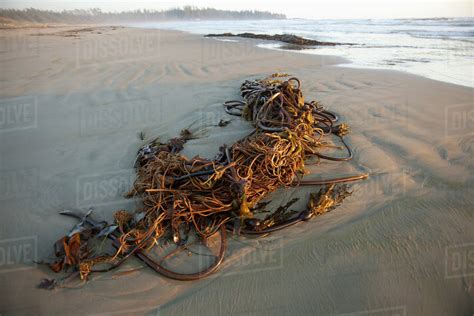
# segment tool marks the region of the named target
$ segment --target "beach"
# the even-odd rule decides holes
[[[273,315],[311,314],[317,315],[472,315],[474,311],[474,129],[473,88],[437,81],[398,71],[350,68],[338,66],[347,62],[342,57],[304,54],[259,48],[255,40],[223,41],[177,31],[105,26],[80,25],[64,27],[0,29],[0,62],[2,71],[0,90],[1,187],[0,194],[0,315],[195,315],[200,314]],[[62,209],[93,209],[95,218],[111,221],[113,212],[122,209],[133,210],[141,204],[123,197],[133,184],[135,173],[133,167],[138,147],[158,136],[164,140],[174,137],[183,129],[189,129],[197,138],[186,143],[183,155],[213,158],[222,144],[232,144],[252,131],[250,123],[238,117],[231,117],[223,111],[222,101],[239,99],[239,87],[244,80],[264,77],[275,72],[289,73],[301,79],[303,93],[310,100],[317,100],[350,124],[352,132],[346,139],[356,155],[350,164],[324,161],[310,168],[314,180],[367,172],[370,179],[352,185],[353,194],[335,211],[261,239],[229,236],[229,249],[222,268],[208,279],[190,282],[173,281],[156,274],[136,259],[130,260],[116,272],[92,276],[90,282],[77,288],[48,291],[35,288],[41,279],[57,277],[47,267],[33,262],[53,256],[53,244],[75,224],[75,220],[58,215]],[[276,207],[296,197],[300,198],[295,208],[304,208],[309,193],[320,188],[281,189],[271,196],[271,205]],[[226,127],[217,126],[221,119],[232,120]]]

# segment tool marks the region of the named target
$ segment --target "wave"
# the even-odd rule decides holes
[[[442,39],[449,38],[474,38],[474,31],[437,31],[439,30],[434,31],[412,30],[393,30],[389,32],[392,34],[406,34],[414,37],[418,37],[434,39],[438,38]]]

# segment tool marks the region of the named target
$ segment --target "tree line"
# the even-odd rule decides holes
[[[249,10],[235,11],[221,10],[210,8],[199,8],[191,6],[186,6],[182,8],[175,8],[167,10],[157,10],[141,9],[132,11],[114,12],[104,12],[100,9],[95,8],[91,9],[79,9],[58,11],[42,10],[32,8],[22,9],[0,9],[0,18],[4,18],[22,22],[41,23],[93,23],[116,22],[132,22],[155,21],[178,20],[221,20],[244,19],[284,19],[286,15],[262,11]]]

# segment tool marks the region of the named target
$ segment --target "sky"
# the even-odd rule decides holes
[[[237,1],[213,0],[166,1],[146,0],[130,0],[126,1],[120,0],[83,0],[79,1],[71,0],[0,0],[1,8],[26,8],[31,7],[41,9],[53,10],[99,8],[108,12],[142,9],[156,9],[160,10],[189,5],[200,7],[210,7],[229,10],[260,10],[286,14],[290,18],[338,19],[343,18],[417,18],[444,17],[473,17],[473,0],[359,0],[241,0]]]

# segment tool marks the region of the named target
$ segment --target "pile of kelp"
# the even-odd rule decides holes
[[[217,157],[213,160],[196,157],[189,159],[179,153],[192,135],[187,129],[180,136],[162,144],[157,138],[139,150],[136,163],[137,178],[128,196],[141,198],[144,206],[132,214],[122,210],[115,213],[115,223],[109,224],[93,220],[90,215],[72,211],[65,211],[61,213],[82,219],[68,235],[60,239],[55,246],[55,260],[48,265],[55,271],[68,270],[86,280],[91,273],[109,271],[118,267],[133,254],[157,272],[171,278],[181,280],[193,280],[205,277],[216,271],[224,258],[226,246],[226,230],[241,235],[264,235],[334,209],[349,193],[347,185],[341,183],[367,178],[366,174],[316,181],[304,180],[305,164],[310,160],[328,159],[338,161],[346,161],[352,158],[352,153],[343,138],[349,131],[347,124],[337,124],[338,117],[315,101],[308,102],[303,98],[299,79],[283,74],[275,74],[265,79],[246,81],[241,85],[242,101],[228,101],[223,104],[227,114],[241,116],[255,126],[254,132],[230,146],[223,145]],[[175,245],[176,250],[167,256],[186,248],[191,236],[204,245],[213,236],[218,236],[219,248],[208,265],[199,268],[197,272],[178,272],[163,264],[164,258],[158,259],[152,257],[150,251],[164,243]],[[260,213],[265,204],[262,200],[279,188],[302,185],[322,185],[318,192],[310,194],[307,208],[300,212],[288,211],[289,203],[272,212]],[[341,158],[331,157],[322,153],[329,148],[342,148],[348,153]],[[98,248],[107,237],[111,242],[113,251]],[[52,288],[58,284],[55,280],[43,280],[41,287]],[[333,145],[334,138],[341,140],[342,147]]]

